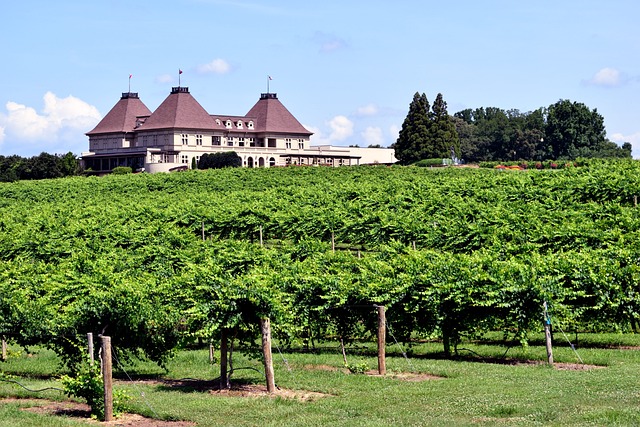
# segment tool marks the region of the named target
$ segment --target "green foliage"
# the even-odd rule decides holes
[[[347,364],[346,366],[349,371],[353,374],[355,374],[364,375],[369,369],[369,365],[365,362],[359,362],[361,363]]]
[[[84,399],[91,408],[91,415],[101,420],[104,420],[104,385],[99,366],[90,364],[86,361],[74,376],[65,375],[60,378],[66,394],[70,396]]]
[[[18,156],[0,156],[0,182],[11,182],[19,180],[44,179],[71,176],[78,174],[78,161],[75,155],[70,152],[63,155],[54,155],[42,152],[40,155],[29,158],[25,158]]]
[[[199,162],[197,166],[198,169],[217,169],[231,167],[242,167],[242,159],[233,151],[224,151],[226,152],[210,153],[206,153],[202,155]]]
[[[416,92],[410,105],[408,114],[404,121],[397,140],[394,146],[396,158],[403,164],[411,164],[423,159],[438,158],[452,158],[452,152],[459,156],[460,152],[460,146],[457,131],[452,117],[448,115],[446,103],[443,99],[442,94],[438,94],[431,112],[426,95]]]
[[[432,159],[423,159],[413,163],[413,166],[420,167],[428,167],[439,166],[443,166],[443,159],[441,158],[436,158]]]
[[[347,343],[376,334],[374,305],[386,305],[388,324],[400,340],[441,337],[446,354],[454,354],[462,340],[496,330],[524,344],[540,324],[540,306],[546,299],[555,322],[568,330],[634,330],[640,319],[640,296],[638,292],[640,224],[633,198],[640,193],[640,165],[632,160],[605,161],[589,159],[555,171],[504,173],[488,169],[422,168],[287,168],[251,170],[237,169],[152,175],[146,174],[0,184],[0,333],[19,345],[43,344],[59,353],[70,367],[82,361],[82,343],[87,333],[110,335],[120,358],[143,357],[165,366],[176,348],[197,339],[216,340],[224,333],[247,344],[259,337],[258,318],[271,317],[275,336],[285,345],[301,341],[310,346],[327,336],[340,337]],[[332,235],[339,250],[332,252]],[[265,246],[258,244],[261,229]]]
[[[129,174],[133,171],[131,167],[125,166],[119,166],[114,168],[113,168],[111,172],[115,175],[120,175]]]
[[[463,110],[454,114],[455,124],[460,140],[462,158],[469,162],[496,161],[504,162],[509,161],[561,159],[596,158],[631,158],[631,143],[624,143],[621,147],[606,139],[603,117],[595,109],[591,110],[583,104],[565,100],[561,100],[545,108],[540,108],[532,112],[522,113],[517,110],[504,110],[493,107],[470,109]]]
[[[92,365],[85,361],[79,368],[73,376],[64,375],[60,378],[66,395],[72,397],[81,398],[85,400],[91,409],[91,416],[103,421],[105,416],[104,395],[104,384],[100,369],[99,364]],[[127,410],[127,403],[132,399],[126,391],[113,389],[112,392],[113,414],[116,416]]]

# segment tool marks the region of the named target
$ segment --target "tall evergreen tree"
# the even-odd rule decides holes
[[[395,155],[401,164],[410,164],[421,159],[424,151],[423,146],[427,143],[431,124],[429,117],[429,104],[426,95],[416,92],[410,105],[408,114],[404,121],[397,140],[393,147],[395,150]]]
[[[443,95],[439,92],[432,107],[432,124],[429,136],[429,143],[428,145],[429,151],[425,152],[422,158],[436,158],[440,157],[445,158],[453,156],[460,159],[460,143],[459,138],[453,118],[448,115],[447,108],[447,104],[443,99]]]

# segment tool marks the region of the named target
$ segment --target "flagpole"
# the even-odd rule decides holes
[[[270,76],[267,76],[267,94],[269,94],[269,88]]]
[[[181,71],[179,68],[179,83],[178,87],[181,87]]]
[[[129,93],[131,92],[130,88],[131,86],[131,82],[132,74],[130,74],[129,79],[129,90],[128,88]]]

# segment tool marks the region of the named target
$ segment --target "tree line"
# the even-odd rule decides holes
[[[632,146],[627,141],[621,146],[607,139],[603,116],[595,109],[591,109],[584,104],[567,100],[560,100],[546,108],[542,107],[534,111],[523,113],[516,109],[505,110],[495,107],[470,108],[457,112],[451,117],[447,112],[447,105],[439,92],[434,103],[430,108],[426,95],[416,92],[411,103],[397,140],[393,146],[397,157],[402,164],[411,164],[423,159],[456,157],[467,162],[492,161],[545,160],[587,158],[630,158]]]
[[[79,172],[79,162],[77,158],[73,153],[69,152],[65,154],[51,154],[43,152],[40,155],[27,158],[16,155],[8,156],[4,156],[0,155],[0,182],[11,182],[19,180],[26,180],[56,178],[77,175]]]

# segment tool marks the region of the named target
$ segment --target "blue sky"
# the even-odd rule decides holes
[[[472,1],[343,1],[171,0],[26,0],[4,2],[0,38],[3,48],[0,72],[0,154],[31,156],[41,152],[78,154],[88,149],[87,133],[127,90],[131,73],[131,90],[153,111],[178,83],[178,70],[182,68],[181,82],[210,114],[245,115],[267,88],[267,76],[271,75],[270,90],[313,133],[312,143],[342,145],[393,144],[415,92],[426,93],[430,102],[441,92],[451,114],[465,108],[492,107],[530,111],[565,99],[581,102],[603,115],[609,140],[633,143],[635,157],[640,157],[640,25],[640,3],[635,0],[575,0],[520,2],[498,0]]]

